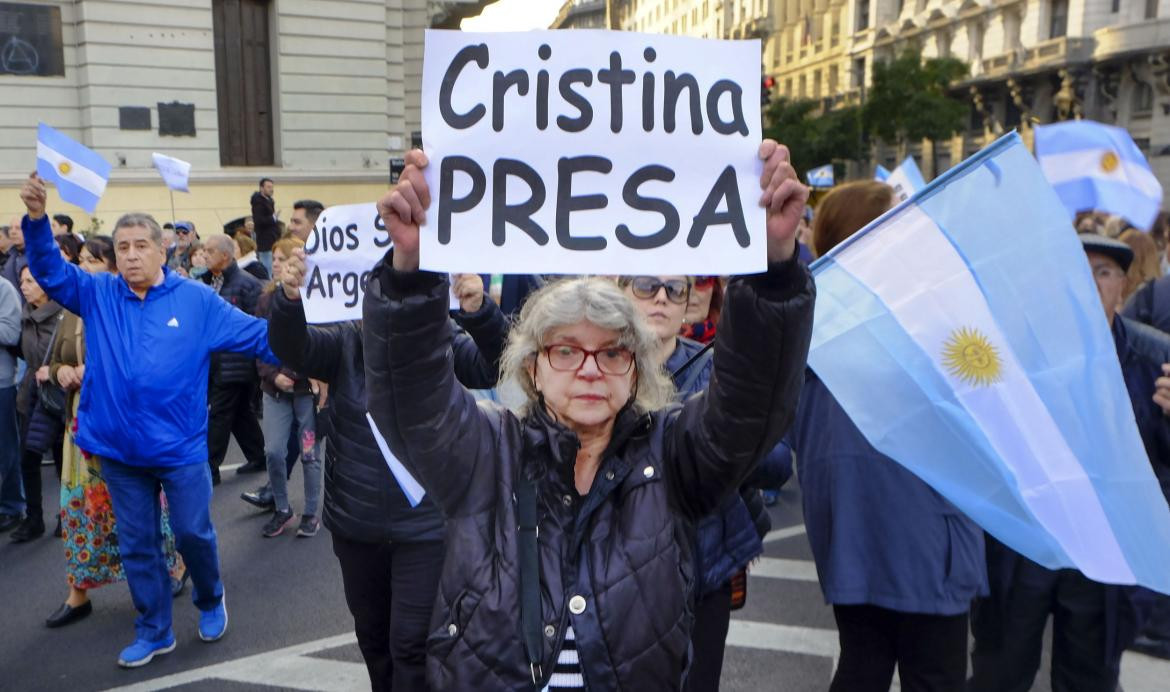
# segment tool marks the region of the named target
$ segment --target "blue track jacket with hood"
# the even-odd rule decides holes
[[[164,280],[140,299],[121,277],[110,274],[89,274],[62,259],[53,237],[47,215],[31,222],[27,214],[22,221],[29,265],[36,280],[52,299],[82,318],[86,332],[86,373],[79,406],[77,444],[87,452],[141,467],[168,467],[207,462],[207,391],[210,354],[215,351],[241,352],[273,364],[278,362],[268,346],[267,323],[246,314],[220,299],[209,286],[184,278],[163,266]]]

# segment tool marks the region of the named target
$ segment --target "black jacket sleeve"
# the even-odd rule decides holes
[[[344,357],[341,330],[348,325],[311,326],[307,324],[302,301],[289,301],[281,289],[274,293],[269,320],[269,344],[282,363],[303,376],[328,382],[333,380],[337,374],[339,361]]]
[[[495,451],[499,446],[499,424],[491,419],[507,413],[479,408],[473,396],[457,382],[452,362],[453,322],[448,316],[449,286],[445,275],[424,272],[398,272],[392,269],[389,254],[370,276],[363,303],[363,338],[365,357],[367,408],[395,454],[447,517],[464,516],[488,509],[494,500],[494,493],[483,491],[496,487]]]
[[[811,336],[815,288],[807,268],[795,259],[770,265],[766,274],[735,278],[729,284],[717,332],[713,373],[708,390],[687,400],[675,418],[666,440],[666,463],[671,465],[665,475],[677,511],[695,520],[713,511],[724,497],[738,486],[759,460],[771,451],[793,420],[803,378]]]
[[[502,312],[493,300],[485,294],[483,306],[475,313],[455,312],[454,319],[461,329],[456,332],[453,345],[454,365],[456,377],[464,386],[474,389],[489,389],[497,385],[499,362],[506,343],[508,324]]]

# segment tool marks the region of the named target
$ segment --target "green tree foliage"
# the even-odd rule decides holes
[[[788,145],[793,166],[802,180],[809,169],[838,160],[855,159],[861,155],[861,115],[858,107],[846,107],[822,113],[820,102],[812,100],[794,100],[780,98],[771,102],[764,115],[764,136]],[[839,178],[842,171],[836,171]]]
[[[962,129],[968,110],[968,104],[947,94],[950,84],[968,75],[967,64],[953,58],[933,58],[923,61],[917,52],[907,51],[894,60],[874,63],[872,86],[866,97],[862,115],[866,133],[887,142],[897,144],[925,139],[934,140],[946,139]]]

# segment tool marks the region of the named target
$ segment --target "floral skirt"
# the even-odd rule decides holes
[[[64,441],[62,479],[60,495],[62,528],[68,585],[85,590],[120,581],[125,579],[118,546],[116,524],[108,489],[101,476],[100,461],[77,446],[74,439],[77,429],[77,404],[74,396],[73,412]],[[168,571],[175,577],[181,576],[185,568],[175,548],[175,538],[169,524],[169,516],[165,495],[160,493],[162,538]]]

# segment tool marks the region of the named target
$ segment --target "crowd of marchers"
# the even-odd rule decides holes
[[[240,499],[269,513],[263,536],[330,534],[372,690],[469,689],[718,689],[731,612],[745,603],[747,570],[762,551],[779,488],[796,475],[820,586],[837,622],[841,651],[831,690],[889,690],[895,670],[907,690],[1029,690],[1040,667],[1043,633],[1052,615],[1052,689],[1114,692],[1126,648],[1170,659],[1170,602],[1148,590],[1096,583],[1074,570],[1048,570],[995,541],[917,476],[873,448],[807,363],[815,291],[808,264],[895,205],[893,189],[880,182],[845,183],[824,196],[813,211],[781,144],[763,142],[762,202],[767,214],[768,270],[741,278],[647,274],[611,277],[441,275],[419,270],[419,227],[431,206],[422,151],[410,151],[402,179],[377,205],[394,245],[370,275],[361,320],[309,325],[301,297],[306,271],[304,246],[323,204],[298,200],[286,228],[277,215],[272,180],[262,179],[244,224],[201,238],[192,223],[130,213],[119,218],[110,236],[79,236],[67,216],[47,214],[45,184],[33,175],[20,193],[28,213],[0,232],[0,528],[22,543],[52,532],[62,540],[64,602],[45,621],[49,627],[69,626],[92,612],[91,590],[126,579],[137,613],[134,639],[116,658],[123,667],[143,666],[185,638],[171,627],[171,601],[190,585],[202,642],[217,641],[228,631],[228,608],[210,506],[232,435],[246,458],[237,473],[265,473],[263,483]],[[1154,472],[1170,496],[1170,279],[1165,220],[1149,235],[1088,212],[1076,223]],[[379,437],[427,492],[416,504],[390,469]],[[43,500],[42,462],[51,456],[61,479],[59,500]],[[293,508],[288,487],[300,463],[304,506]]]

